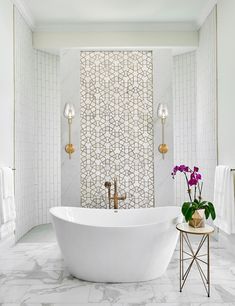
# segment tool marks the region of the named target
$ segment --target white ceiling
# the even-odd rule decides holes
[[[17,0],[27,13],[36,28],[74,26],[87,24],[122,23],[133,23],[137,24],[144,23],[175,23],[195,25],[208,13],[208,9],[215,3],[215,0]]]

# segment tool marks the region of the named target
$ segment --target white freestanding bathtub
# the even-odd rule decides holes
[[[178,236],[178,232],[175,227],[177,223],[182,221],[182,219],[179,207],[167,207],[136,209],[123,209],[119,210],[97,209],[66,207],[55,207],[50,209],[59,245],[70,273],[79,279],[96,282],[134,282],[151,280],[160,276],[165,272],[175,249]]]

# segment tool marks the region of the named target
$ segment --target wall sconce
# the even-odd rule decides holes
[[[72,120],[75,116],[75,109],[73,104],[66,103],[65,105],[64,112],[64,116],[67,120],[68,118],[69,132],[69,143],[65,146],[65,150],[69,155],[69,159],[71,159],[71,154],[75,152],[75,148],[73,144],[71,144],[71,130]]]
[[[165,143],[165,137],[164,128],[166,120],[166,119],[168,116],[168,111],[167,106],[161,103],[158,106],[157,112],[157,116],[161,119],[162,129],[162,143],[159,145],[158,150],[162,155],[163,160],[164,159],[164,155],[168,152],[168,147]]]

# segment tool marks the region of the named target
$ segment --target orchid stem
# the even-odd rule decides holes
[[[199,184],[198,182],[199,196],[199,200],[203,199],[202,198],[201,195],[202,195],[203,181],[201,184],[201,189]]]
[[[191,190],[189,185],[188,180],[186,173],[184,173],[186,181],[188,187],[188,191],[187,189],[189,195],[190,201],[192,204]]]
[[[194,201],[196,198],[197,188],[195,184],[194,193]]]

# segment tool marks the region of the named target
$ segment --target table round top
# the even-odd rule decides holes
[[[212,226],[205,224],[205,226],[200,228],[196,228],[192,227],[187,223],[180,223],[176,225],[177,230],[179,230],[179,231],[191,234],[210,234],[214,232],[214,228]]]

